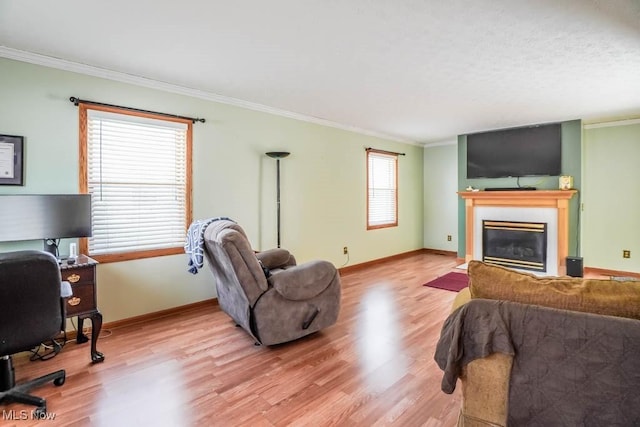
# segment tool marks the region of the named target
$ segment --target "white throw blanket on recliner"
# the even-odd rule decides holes
[[[217,217],[203,220],[195,220],[189,227],[186,238],[185,247],[185,251],[189,256],[188,271],[193,274],[197,274],[199,269],[203,268],[204,262],[204,234],[208,225],[215,221],[222,220],[234,221],[226,217]]]

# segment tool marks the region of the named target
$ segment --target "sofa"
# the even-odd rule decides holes
[[[457,295],[451,315],[445,320],[435,354],[435,360],[443,371],[442,390],[451,394],[460,385],[463,399],[457,426],[517,426],[522,425],[557,426],[623,426],[640,425],[640,282],[559,277],[541,277],[471,260],[468,267],[469,286]]]

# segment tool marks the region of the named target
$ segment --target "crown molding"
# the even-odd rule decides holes
[[[605,122],[596,123],[584,124],[584,129],[591,129],[608,127],[619,126],[629,125],[640,124],[640,119],[628,119],[624,120],[620,120]]]
[[[305,115],[239,99],[225,96],[206,91],[186,87],[134,75],[74,62],[58,58],[15,49],[0,45],[0,57],[47,67],[120,82],[187,96],[214,102],[271,114],[343,130],[355,133],[413,145],[421,145],[414,141],[395,136],[335,122],[328,120]]]
[[[455,139],[447,140],[434,142],[430,143],[424,143],[423,146],[425,148],[430,148],[434,147],[452,145],[456,145],[457,143],[457,138]]]

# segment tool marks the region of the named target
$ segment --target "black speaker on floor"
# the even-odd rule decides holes
[[[566,259],[566,272],[568,276],[577,277],[583,277],[583,258],[581,257],[568,256]]]

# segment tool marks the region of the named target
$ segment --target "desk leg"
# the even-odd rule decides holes
[[[78,324],[77,329],[76,344],[80,344],[88,342],[89,338],[85,335],[83,331],[84,327],[84,317],[78,316],[77,321]]]
[[[98,340],[102,325],[102,314],[96,310],[96,311],[86,315],[78,316],[78,331],[77,342],[81,343],[85,342],[89,339],[82,333],[84,320],[86,317],[90,318],[92,323],[91,340],[91,355],[92,363],[99,363],[104,361],[104,356],[102,352],[97,351],[97,340]]]

